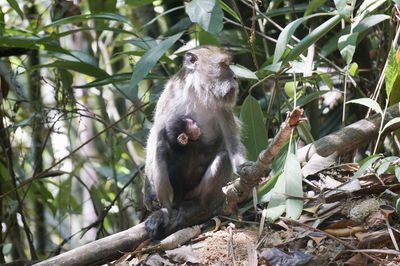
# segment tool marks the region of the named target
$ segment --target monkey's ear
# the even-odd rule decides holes
[[[198,57],[194,53],[188,52],[184,55],[184,58],[183,63],[186,68],[191,69],[195,69],[196,65],[197,60],[198,62]]]

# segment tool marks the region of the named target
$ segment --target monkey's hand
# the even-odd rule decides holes
[[[246,167],[248,167],[254,165],[254,162],[250,161],[248,161],[236,167],[236,173],[239,175],[241,175],[242,170]]]
[[[168,209],[164,208],[158,209],[160,210],[155,211],[146,219],[145,223],[146,229],[149,233],[150,237],[156,239],[161,239],[166,233],[169,223],[169,214]]]

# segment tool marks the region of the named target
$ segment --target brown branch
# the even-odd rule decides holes
[[[338,131],[313,142],[297,151],[297,157],[300,162],[307,161],[316,153],[324,158],[336,152],[339,156],[345,154],[355,149],[363,146],[376,139],[378,134],[381,118],[381,114],[376,114],[368,119],[363,119],[345,127]],[[384,123],[386,123],[393,118],[400,116],[400,103],[390,106],[387,110]],[[397,123],[385,131],[390,132],[400,127],[400,123]]]

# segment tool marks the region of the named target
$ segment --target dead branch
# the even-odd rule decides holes
[[[379,128],[381,121],[381,114],[376,114],[368,119],[363,119],[345,127],[327,136],[321,138],[302,148],[297,151],[297,157],[300,162],[307,161],[316,153],[324,158],[336,152],[338,155],[342,155],[361,147],[376,139],[378,134]],[[384,123],[386,123],[393,118],[400,116],[400,104],[394,104],[387,109]],[[400,123],[397,123],[386,130],[386,133],[394,130],[400,127]]]

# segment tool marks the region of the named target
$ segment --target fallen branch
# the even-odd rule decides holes
[[[321,138],[302,148],[297,151],[297,157],[300,162],[307,161],[316,153],[324,158],[336,152],[338,155],[342,155],[361,147],[376,139],[378,134],[379,128],[381,121],[381,114],[376,114],[368,119],[363,119],[345,127],[331,134]],[[400,104],[394,104],[387,109],[384,124],[385,124],[393,118],[400,116]],[[400,123],[398,123],[393,125],[386,130],[386,133],[394,130],[400,128]]]

